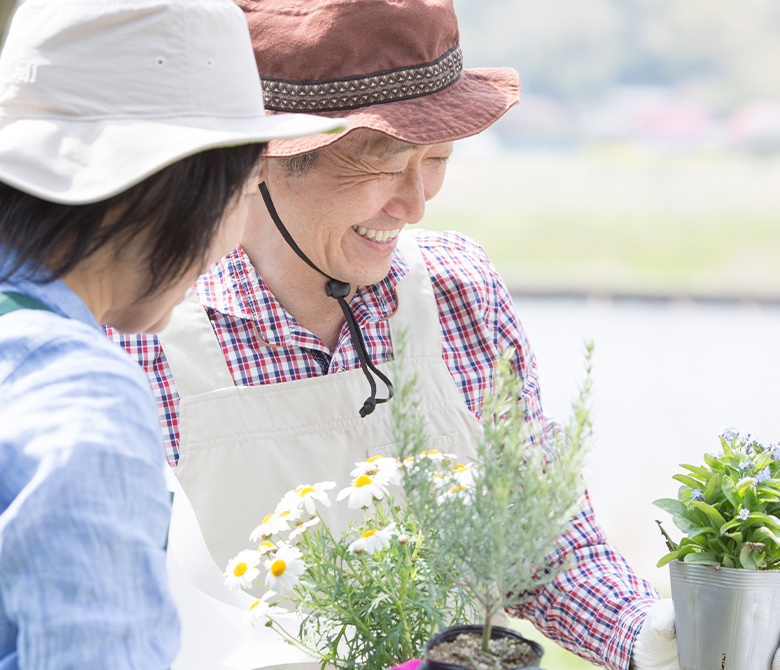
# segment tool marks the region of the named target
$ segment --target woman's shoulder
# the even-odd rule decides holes
[[[100,330],[73,319],[65,318],[53,313],[26,310],[3,315],[0,319],[0,412],[9,411],[8,419],[25,417],[27,423],[38,417],[48,422],[54,415],[62,423],[90,433],[97,420],[105,431],[119,435],[122,431],[150,433],[148,426],[156,427],[156,408],[145,376],[124,351],[108,340]]]

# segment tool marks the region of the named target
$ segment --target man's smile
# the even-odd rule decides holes
[[[367,228],[364,226],[353,225],[352,229],[366,239],[381,243],[385,243],[394,239],[399,233],[401,229],[385,230],[380,230]]]

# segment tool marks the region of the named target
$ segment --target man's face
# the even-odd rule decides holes
[[[423,217],[426,201],[438,193],[444,178],[447,160],[453,149],[452,143],[419,146],[402,143],[375,131],[359,129],[320,152],[313,166],[302,176],[288,175],[283,161],[271,159],[267,176],[267,184],[280,217],[298,245],[311,260],[328,275],[356,286],[373,284],[384,278],[389,271],[392,253],[397,241],[396,236],[405,225],[419,222]]]

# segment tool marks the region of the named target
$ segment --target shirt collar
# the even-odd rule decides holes
[[[313,336],[302,328],[277,300],[249,260],[240,245],[234,251],[211,267],[207,273],[199,278],[196,287],[201,304],[219,313],[253,322],[257,328],[259,339],[273,347],[281,347],[294,345],[307,346]],[[389,318],[395,313],[397,306],[396,286],[408,271],[408,266],[397,248],[393,254],[389,273],[384,279],[373,285],[360,287],[352,301],[351,306],[359,323],[367,321],[381,321]],[[323,299],[329,299],[323,291]]]
[[[25,265],[5,282],[0,282],[0,292],[18,292],[39,300],[59,315],[80,321],[99,330],[100,326],[92,313],[82,299],[60,279],[56,279],[47,283],[42,283],[50,272],[44,268],[35,273],[31,272],[28,265]],[[0,258],[6,261],[0,260],[0,274],[3,274],[3,267],[10,267],[18,253],[7,245],[0,243]]]

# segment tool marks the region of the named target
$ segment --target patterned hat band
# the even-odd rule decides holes
[[[436,60],[422,65],[401,68],[362,76],[305,83],[275,79],[262,79],[265,108],[271,111],[316,113],[351,109],[376,104],[393,102],[433,94],[449,86],[460,77],[463,66],[461,47],[457,45]]]

